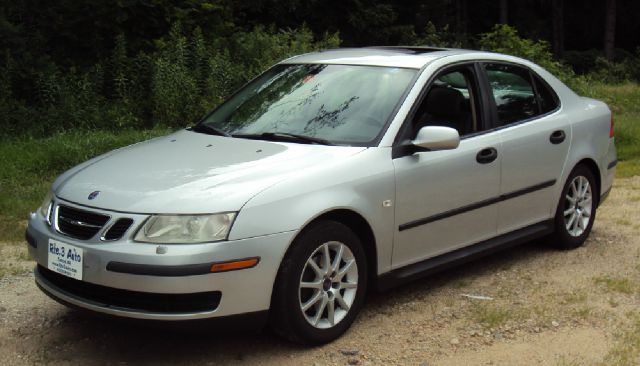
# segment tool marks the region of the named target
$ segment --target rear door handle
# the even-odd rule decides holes
[[[549,139],[552,144],[559,144],[563,142],[565,140],[566,136],[564,131],[562,130],[555,130],[551,135]]]
[[[483,149],[477,153],[476,157],[476,161],[481,164],[487,164],[492,162],[497,158],[498,154],[496,149],[492,147],[488,148]]]

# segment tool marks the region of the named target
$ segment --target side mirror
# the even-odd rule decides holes
[[[415,139],[411,141],[412,145],[420,149],[425,149],[430,151],[455,149],[459,146],[460,138],[457,130],[449,127],[439,126],[425,126],[420,129]]]

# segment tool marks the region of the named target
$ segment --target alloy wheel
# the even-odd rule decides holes
[[[341,321],[347,315],[355,300],[358,287],[358,267],[355,257],[349,247],[339,241],[330,241],[319,246],[308,258],[301,274],[299,284],[299,301],[300,309],[308,323],[316,328],[323,329],[331,328]]]
[[[582,175],[578,175],[573,179],[565,196],[565,207],[563,212],[565,225],[567,231],[571,236],[576,237],[582,235],[588,226],[592,214],[593,206],[593,199],[591,186],[588,179]]]

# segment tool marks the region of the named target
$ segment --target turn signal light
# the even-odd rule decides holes
[[[212,264],[210,268],[210,272],[214,273],[215,272],[223,272],[243,269],[255,267],[258,263],[260,259],[258,256],[254,258],[250,258],[239,260],[232,261],[228,262],[221,262]]]

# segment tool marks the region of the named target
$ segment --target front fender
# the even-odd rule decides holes
[[[229,236],[230,240],[252,237],[282,232],[300,230],[316,218],[328,212],[339,209],[350,210],[360,215],[369,223],[375,238],[378,257],[378,273],[384,273],[390,268],[394,225],[394,209],[388,203],[383,206],[383,200],[393,203],[395,196],[394,175],[390,148],[370,148],[345,160],[325,165],[317,169],[312,168],[273,186],[255,196],[240,210]]]

